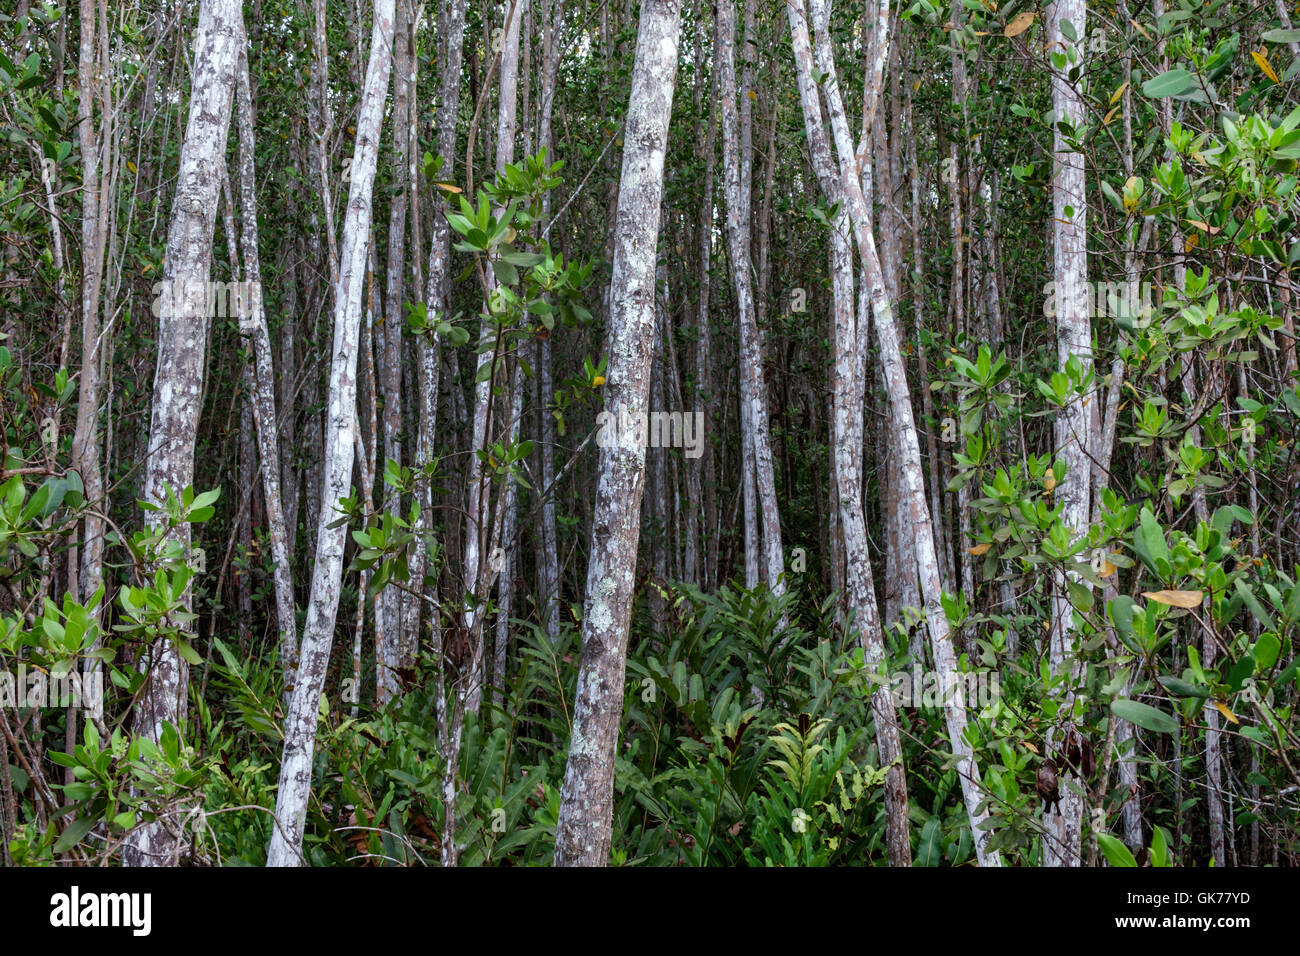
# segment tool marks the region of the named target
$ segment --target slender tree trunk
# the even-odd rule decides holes
[[[1072,357],[1082,363],[1085,376],[1093,365],[1087,280],[1085,172],[1082,155],[1071,149],[1058,127],[1054,133],[1053,220],[1052,225],[1057,313],[1058,360],[1062,370]],[[1074,539],[1085,532],[1090,520],[1091,450],[1093,445],[1090,407],[1095,396],[1077,396],[1058,413],[1055,426],[1056,457],[1064,463],[1067,474],[1057,477],[1057,496],[1063,507],[1061,519]],[[1049,658],[1053,674],[1063,678],[1061,713],[1070,714],[1079,673],[1075,646],[1077,636],[1067,586],[1070,576],[1059,576],[1053,597]],[[1044,812],[1043,865],[1078,866],[1080,861],[1083,800],[1073,788],[1061,785],[1061,799],[1051,813]],[[1079,37],[1086,37],[1085,0],[1057,0],[1048,8],[1047,33],[1054,50],[1074,50],[1081,59],[1083,48],[1067,41],[1061,31],[1061,22],[1069,19]],[[1085,112],[1079,89],[1057,70],[1052,73],[1052,100],[1057,122],[1081,123]],[[1049,745],[1055,750],[1063,746],[1060,735],[1073,731],[1060,727]],[[1061,761],[1056,761],[1063,774],[1068,772]]]
[[[606,865],[611,851],[615,746],[622,710],[628,631],[634,593],[640,505],[644,487],[645,449],[620,432],[618,441],[600,449],[583,627],[583,642],[570,745],[556,829],[556,865]],[[646,413],[654,328],[654,282],[665,155],[676,75],[681,0],[643,0],[627,115],[611,281],[606,408],[638,417]]]
[[[378,363],[378,385],[383,397],[382,427],[384,464],[390,460],[402,462],[401,334],[404,323],[403,303],[405,295],[407,218],[409,199],[409,150],[416,147],[410,143],[411,78],[414,67],[409,0],[400,0],[397,4],[393,57],[393,161],[394,177],[389,224],[384,322],[379,326]],[[403,591],[386,587],[376,598],[375,628],[377,701],[382,706],[401,690],[395,674],[401,666]],[[397,514],[402,504],[397,490],[385,482],[383,508]]]
[[[829,17],[828,0],[812,0],[813,20],[819,36],[819,69],[826,77],[827,109],[838,155],[841,183],[870,294],[875,329],[879,342],[886,386],[901,440],[903,485],[915,534],[917,562],[935,666],[945,695],[944,710],[977,855],[980,865],[1000,865],[999,853],[985,849],[989,834],[980,827],[988,815],[979,807],[983,799],[972,748],[965,738],[967,719],[964,695],[959,693],[955,653],[942,605],[933,534],[923,487],[918,440],[898,337],[872,233],[870,208],[860,186],[859,171],[867,169],[870,138],[865,137],[854,152],[835,75],[828,34]],[[812,59],[801,4],[788,7],[806,123],[811,141],[814,127],[820,129],[817,94],[812,82]],[[876,102],[887,45],[889,19],[888,0],[882,0],[875,9],[875,35],[881,39],[867,81],[865,128],[870,129],[872,103]]]
[[[734,67],[735,0],[720,0],[718,7],[718,37],[717,66],[719,77],[719,106],[722,117],[725,183],[727,198],[727,227],[733,283],[736,294],[740,328],[741,426],[747,437],[746,459],[741,463],[744,469],[753,471],[755,490],[762,519],[763,554],[766,583],[772,592],[782,593],[784,562],[769,430],[767,394],[759,330],[756,323],[750,250],[749,204],[747,194],[748,178],[741,170],[746,164],[738,129],[737,96]]]
[[[559,548],[555,501],[555,452],[556,422],[549,409],[554,397],[551,342],[549,336],[538,340],[536,361],[539,420],[539,453],[542,499],[539,519],[537,577],[539,593],[537,597],[546,634],[552,642],[558,641],[561,582],[559,570]],[[543,28],[543,63],[537,138],[538,149],[546,151],[548,161],[554,161],[555,152],[552,131],[552,119],[560,59],[564,8],[564,0],[550,0],[550,11]],[[549,233],[551,219],[550,192],[542,198],[542,227],[544,236]]]
[[[698,234],[699,254],[699,303],[697,315],[697,340],[695,358],[695,373],[698,402],[709,404],[713,398],[711,371],[711,326],[710,303],[714,215],[714,184],[716,159],[717,108],[716,104],[717,72],[715,68],[710,73],[710,101],[708,127],[704,145],[705,168]],[[718,578],[718,556],[719,536],[715,531],[717,515],[715,463],[712,442],[705,439],[701,457],[695,461],[696,486],[703,485],[703,512],[706,543],[700,583],[706,588],[715,586]]]
[[[163,270],[165,303],[159,320],[158,353],[143,500],[159,506],[165,503],[169,492],[178,496],[192,484],[208,320],[208,292],[214,229],[234,93],[237,57],[243,33],[240,4],[234,0],[206,0],[199,11],[188,121],[182,145]],[[173,640],[162,638],[146,651],[147,678],[135,714],[135,733],[158,742],[165,723],[178,724],[185,718],[188,692],[188,669]],[[124,849],[124,862],[134,866],[175,864],[183,844],[179,820],[161,819],[131,832]],[[171,536],[189,551],[189,525],[183,523]],[[155,528],[166,511],[148,512]]]
[[[356,422],[356,377],[362,306],[370,234],[372,196],[391,64],[394,27],[394,0],[375,0],[370,54],[356,128],[356,146],[351,167],[350,192],[344,224],[335,311],[325,455],[324,499],[321,508],[311,593],[303,635],[299,677],[286,722],[285,739],[276,804],[276,821],[267,855],[269,866],[294,866],[304,862],[301,852],[320,700],[326,678],[339,601],[346,528],[334,521],[337,504],[348,492],[353,463]]]
[[[99,141],[94,121],[95,77],[97,44],[95,0],[80,0],[80,45],[78,71],[78,128],[82,166],[81,283],[82,347],[77,416],[73,439],[72,462],[82,480],[86,499],[97,506],[103,495],[99,440],[100,342],[99,306],[105,244],[110,203],[107,196],[101,197],[100,184]],[[93,511],[85,517],[79,598],[86,602],[102,583],[104,521]]]
[[[480,618],[480,605],[485,599],[499,565],[492,568],[493,562],[484,560],[490,525],[490,501],[491,481],[477,453],[491,444],[493,384],[501,357],[498,351],[498,332],[493,323],[485,320],[482,328],[474,393],[473,435],[466,487],[468,491],[464,562],[464,585],[469,593],[463,626],[472,643],[473,672],[467,692],[467,706],[476,713],[481,699],[483,679],[483,622]],[[497,147],[495,169],[499,175],[513,161],[517,128],[517,98],[520,24],[523,7],[527,0],[512,0],[506,11],[500,51],[499,100],[496,130]],[[498,285],[494,273],[489,268],[486,275],[488,299],[487,310],[492,312],[491,298]],[[483,369],[491,364],[495,374],[483,375]]]
[[[275,568],[273,576],[286,705],[291,698],[296,679],[298,650],[290,548],[281,491],[279,468],[280,455],[272,348],[264,310],[258,244],[257,207],[255,172],[255,123],[247,60],[241,43],[237,91],[238,106],[240,203],[242,216],[241,244],[244,263],[244,279],[250,292],[247,318],[253,341],[253,414],[267,516],[268,534]]]

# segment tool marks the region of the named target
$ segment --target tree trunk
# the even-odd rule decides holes
[[[247,60],[241,44],[237,90],[238,106],[240,203],[242,218],[241,241],[245,279],[251,292],[247,317],[253,341],[253,379],[255,391],[252,401],[255,428],[267,516],[268,534],[274,563],[274,587],[286,705],[291,698],[296,679],[298,650],[291,560],[278,465],[280,457],[272,348],[267,325],[261,288],[255,171],[255,123]],[[246,317],[241,313],[241,326]]]
[[[1071,357],[1080,361],[1086,376],[1093,363],[1089,313],[1091,300],[1087,287],[1085,173],[1082,155],[1070,148],[1058,127],[1054,133],[1053,217],[1054,279],[1056,288],[1058,360],[1062,370]],[[1057,415],[1054,434],[1057,459],[1065,463],[1066,475],[1057,477],[1057,498],[1064,506],[1060,517],[1074,539],[1086,532],[1090,518],[1092,428],[1090,408],[1096,396],[1076,396]],[[1071,714],[1079,669],[1075,654],[1076,631],[1067,586],[1070,576],[1058,576],[1052,601],[1049,660],[1053,674],[1064,678],[1060,713]],[[1048,866],[1079,866],[1083,801],[1073,788],[1062,785],[1060,801],[1051,813],[1044,812],[1043,863]],[[1048,8],[1047,32],[1054,49],[1083,52],[1082,48],[1067,41],[1061,31],[1061,21],[1069,19],[1079,37],[1086,37],[1085,0],[1058,0]],[[1079,89],[1057,70],[1052,73],[1052,100],[1057,122],[1082,123],[1085,109]],[[1060,746],[1060,729],[1049,746]]]
[[[615,747],[622,710],[627,640],[634,591],[641,497],[644,489],[645,449],[620,432],[618,441],[600,449],[583,625],[583,642],[570,745],[556,829],[555,865],[606,865],[611,849]],[[627,115],[613,254],[607,353],[610,357],[605,390],[606,408],[635,417],[646,414],[655,321],[654,282],[665,155],[676,75],[681,0],[643,0]]]
[[[393,59],[393,184],[389,224],[385,299],[376,352],[378,356],[378,389],[383,397],[382,427],[383,437],[383,461],[378,463],[381,474],[389,459],[401,463],[402,401],[401,335],[405,319],[403,304],[405,294],[407,215],[409,200],[409,172],[408,151],[416,147],[410,143],[411,78],[415,61],[412,46],[409,0],[398,0],[396,11]],[[384,588],[376,598],[375,631],[376,663],[376,701],[381,705],[392,699],[401,689],[395,673],[402,665],[403,592],[395,588]],[[385,483],[382,508],[397,515],[402,503],[396,489]]]
[[[291,866],[305,863],[301,850],[320,702],[326,676],[339,602],[346,526],[335,523],[335,507],[348,492],[353,463],[356,421],[356,367],[358,358],[362,300],[371,230],[371,202],[391,64],[394,27],[394,0],[375,0],[370,54],[356,128],[357,134],[350,179],[350,192],[344,224],[337,291],[328,406],[329,424],[325,437],[324,480],[311,593],[303,635],[299,677],[285,726],[285,739],[276,805],[276,821],[268,851],[268,866]]]
[[[235,86],[236,63],[242,35],[241,6],[234,0],[208,0],[201,7],[197,29],[188,121],[181,150],[163,271],[165,303],[159,320],[158,353],[143,499],[162,506],[169,491],[177,496],[192,483],[209,310],[208,291],[215,221]],[[185,718],[188,690],[188,668],[172,640],[163,638],[145,652],[148,674],[135,714],[135,733],[158,742],[165,723],[178,724]],[[179,821],[161,819],[131,832],[124,849],[124,862],[136,866],[175,864],[183,843]],[[189,526],[183,524],[172,532],[173,539],[189,550]],[[155,528],[166,511],[152,511],[149,519]]]
[[[839,159],[841,183],[870,294],[874,324],[879,342],[886,386],[902,446],[902,478],[915,538],[917,563],[935,665],[945,698],[944,708],[951,746],[958,759],[957,767],[979,865],[1000,865],[1000,855],[985,848],[989,834],[980,827],[987,815],[980,808],[982,795],[972,750],[965,738],[967,719],[964,695],[957,691],[956,657],[942,605],[934,541],[922,480],[919,447],[899,341],[871,229],[870,206],[862,192],[857,172],[867,167],[869,140],[866,136],[854,152],[839,92],[828,38],[829,0],[812,0],[813,20],[819,36],[819,68],[826,76],[827,109]],[[807,127],[819,116],[805,21],[794,6],[789,7],[792,36],[796,36],[796,61]],[[877,98],[888,35],[888,0],[880,0],[874,29],[880,40],[867,81],[865,128],[870,129],[870,111]]]
[[[758,505],[762,518],[763,556],[767,587],[778,594],[785,589],[781,577],[784,565],[769,429],[767,392],[759,330],[756,323],[750,251],[748,176],[741,170],[749,165],[741,149],[734,64],[735,0],[720,0],[718,7],[718,44],[719,106],[722,117],[725,181],[730,262],[739,318],[741,395],[741,426],[747,443],[742,468],[752,472]],[[747,532],[747,569],[749,564]],[[749,491],[746,484],[747,508]]]

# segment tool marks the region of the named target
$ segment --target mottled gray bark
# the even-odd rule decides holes
[[[296,680],[298,652],[291,561],[278,464],[280,458],[272,349],[264,308],[258,247],[257,207],[255,173],[255,118],[246,56],[241,42],[238,78],[239,182],[242,217],[241,245],[244,262],[244,277],[254,294],[248,304],[250,314],[240,316],[241,328],[248,320],[253,341],[253,415],[267,517],[268,534],[275,567],[273,577],[286,703],[291,699]]]
[[[903,487],[915,535],[916,557],[935,667],[945,694],[945,718],[962,788],[977,857],[981,865],[1001,865],[998,853],[984,849],[990,834],[980,826],[988,815],[979,807],[983,799],[972,748],[965,738],[967,719],[964,695],[957,692],[956,656],[942,604],[933,531],[925,498],[917,434],[899,341],[873,236],[870,206],[860,187],[860,175],[869,162],[869,138],[864,137],[854,150],[835,75],[835,68],[828,41],[829,0],[812,0],[813,22],[818,34],[819,68],[825,77],[826,105],[838,157],[842,187],[870,297],[874,327],[879,341],[884,380],[900,435]],[[788,7],[807,125],[820,114],[815,110],[816,94],[811,85],[812,65],[801,1]],[[867,90],[878,90],[886,51],[889,23],[888,0],[876,5],[873,32],[881,40],[867,78]],[[875,95],[865,97],[868,111],[875,103]],[[871,115],[864,116],[864,127],[869,128]]]
[[[842,568],[848,609],[869,669],[878,667],[884,657],[884,643],[867,543],[862,500],[861,469],[863,439],[859,376],[859,322],[867,322],[867,314],[855,315],[852,247],[849,239],[850,223],[844,205],[844,187],[821,120],[821,101],[813,82],[812,51],[802,9],[789,9],[797,77],[812,161],[827,201],[841,210],[832,224],[830,239],[830,269],[833,283],[831,439],[834,500],[831,504],[844,557]],[[871,699],[881,765],[892,767],[886,779],[886,840],[890,865],[910,865],[911,853],[905,769],[891,684],[884,680],[873,688]]]
[[[583,642],[571,737],[556,831],[556,865],[606,865],[611,850],[615,747],[622,710],[628,630],[634,594],[640,507],[644,486],[645,450],[620,433],[618,441],[600,449],[583,625]],[[625,131],[625,144],[617,209],[608,330],[606,408],[636,416],[646,413],[654,328],[654,281],[665,154],[676,76],[681,0],[643,0]]]
[[[168,300],[159,317],[157,370],[154,383],[148,457],[145,466],[143,500],[155,504],[165,503],[168,490],[177,495],[192,484],[209,311],[207,289],[210,273],[214,228],[234,94],[237,57],[242,36],[241,4],[235,0],[207,0],[201,6],[197,27],[188,120],[182,145],[163,268],[163,280]],[[134,733],[158,742],[165,722],[178,724],[185,719],[188,690],[188,668],[172,639],[160,639],[147,649],[142,662],[149,672],[135,711]],[[131,832],[124,847],[124,863],[136,866],[175,864],[183,846],[177,820],[160,819]],[[175,541],[189,548],[189,525],[183,525],[172,532]],[[156,526],[166,511],[151,511],[148,519]]]
[[[370,53],[359,111],[336,293],[324,465],[324,486],[311,591],[302,642],[299,677],[288,714],[276,806],[277,821],[268,850],[268,866],[294,866],[303,862],[301,850],[320,702],[326,676],[339,604],[346,526],[335,523],[337,503],[348,493],[353,464],[356,423],[356,376],[364,286],[371,231],[372,197],[385,102],[391,66],[395,0],[375,0]]]
[[[770,590],[779,593],[785,588],[781,578],[784,566],[768,416],[767,388],[764,376],[761,342],[755,314],[749,214],[749,166],[740,130],[734,62],[735,0],[718,0],[717,63],[719,82],[719,107],[722,118],[727,224],[733,286],[736,292],[740,342],[740,377],[741,425],[746,441],[742,468],[753,471],[753,489],[762,519],[762,556],[766,582]],[[747,516],[750,512],[750,484],[745,485]],[[750,567],[750,536],[747,530],[747,578]]]
[[[403,304],[405,292],[409,161],[407,153],[417,145],[410,143],[411,78],[414,62],[411,39],[411,12],[407,0],[397,3],[394,43],[393,118],[392,122],[394,183],[390,210],[384,307],[385,320],[379,327],[377,386],[383,397],[382,428],[383,461],[378,463],[380,474],[387,460],[402,461],[401,334],[405,319]],[[387,703],[400,691],[396,673],[401,664],[403,591],[386,587],[376,598],[375,629],[377,703]],[[386,483],[383,492],[383,509],[398,514],[402,503],[396,489]]]
[[[1054,132],[1053,193],[1053,238],[1058,358],[1061,369],[1073,357],[1082,363],[1085,376],[1091,369],[1093,360],[1089,312],[1091,300],[1087,284],[1087,251],[1085,173],[1082,154],[1071,148],[1058,126]],[[1092,424],[1091,406],[1095,405],[1096,394],[1074,397],[1057,415],[1054,431],[1057,458],[1065,464],[1066,475],[1057,477],[1056,498],[1064,506],[1060,517],[1074,539],[1085,533],[1090,521]],[[1085,105],[1077,83],[1066,76],[1071,65],[1082,66],[1083,47],[1070,42],[1061,31],[1061,22],[1068,19],[1079,37],[1087,37],[1085,0],[1058,0],[1048,8],[1046,30],[1053,50],[1066,50],[1076,57],[1064,71],[1052,70],[1052,99],[1056,122],[1082,123]],[[1052,602],[1049,657],[1052,673],[1066,678],[1061,690],[1061,713],[1070,715],[1081,670],[1076,656],[1078,633],[1073,622],[1074,610],[1067,591],[1068,575],[1057,575]],[[1083,800],[1074,788],[1062,784],[1061,799],[1051,812],[1044,811],[1043,864],[1047,866],[1078,866],[1080,862]],[[1048,746],[1058,747],[1064,728],[1058,728]]]

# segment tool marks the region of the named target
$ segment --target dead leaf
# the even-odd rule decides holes
[[[1268,61],[1266,53],[1257,51],[1251,51],[1251,56],[1266,76],[1276,84],[1280,84],[1281,81],[1277,74]]]
[[[459,187],[451,183],[439,182],[434,184],[439,188],[447,192],[455,194],[462,193],[462,189]]]
[[[1189,219],[1185,220],[1199,229],[1212,235],[1214,235],[1222,231],[1220,227],[1211,226],[1203,222]]]
[[[1027,11],[1019,14],[1004,28],[1004,35],[1008,38],[1014,38],[1027,30],[1032,24],[1036,17],[1036,13]]]
[[[1203,592],[1199,590],[1162,590],[1155,592],[1142,592],[1142,596],[1163,605],[1189,609],[1199,607],[1203,598]]]
[[[974,556],[979,556],[985,554],[990,550],[991,544],[989,543],[980,543],[968,549],[968,553]]]
[[[1224,704],[1218,701],[1213,701],[1214,705],[1221,714],[1233,724],[1239,724],[1240,722],[1236,715]]]

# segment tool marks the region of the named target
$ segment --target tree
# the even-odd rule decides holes
[[[149,513],[157,522],[169,497],[177,498],[193,484],[195,445],[209,315],[209,282],[216,211],[234,95],[239,42],[242,35],[241,5],[233,0],[207,0],[201,6],[196,36],[189,110],[168,231],[163,274],[165,305],[160,316],[157,361],[143,499],[157,509]],[[135,732],[156,742],[161,740],[164,723],[179,724],[186,718],[189,669],[175,643],[161,638],[145,654],[148,676],[135,716]],[[132,832],[123,857],[131,865],[164,865],[175,862],[183,844],[180,820],[160,820]],[[190,544],[188,524],[181,524],[169,535],[186,552]]]
[[[302,864],[303,827],[311,784],[317,721],[337,616],[346,527],[335,519],[335,506],[347,495],[354,459],[356,408],[356,371],[359,346],[362,297],[371,232],[372,199],[384,109],[392,63],[392,43],[394,32],[394,0],[376,0],[373,6],[371,43],[351,170],[349,196],[340,249],[340,268],[335,298],[334,331],[329,388],[329,426],[326,430],[324,497],[307,615],[302,638],[298,680],[287,716],[275,814],[276,822],[268,850],[268,866],[293,866]]]
[[[1056,118],[1053,152],[1053,243],[1058,355],[1061,370],[1076,370],[1070,377],[1086,383],[1092,371],[1091,299],[1087,282],[1087,211],[1083,161],[1062,127],[1073,128],[1083,121],[1083,104],[1077,83],[1082,67],[1082,47],[1069,39],[1062,24],[1068,20],[1073,36],[1087,36],[1085,5],[1081,0],[1058,0],[1048,8],[1048,35],[1064,52],[1054,53],[1055,69],[1052,75],[1052,102]],[[1093,417],[1097,405],[1090,389],[1075,396],[1059,411],[1055,424],[1056,456],[1064,464],[1065,474],[1056,478],[1058,492],[1063,505],[1061,520],[1073,538],[1081,535],[1090,520]],[[1072,727],[1075,689],[1080,674],[1075,645],[1077,634],[1066,575],[1059,577],[1053,597],[1049,660],[1054,674],[1062,680],[1060,720]],[[1083,804],[1075,789],[1063,785],[1057,813],[1045,814],[1044,865],[1078,866],[1079,861]],[[1063,747],[1070,731],[1061,727],[1055,746]]]
[[[638,522],[644,485],[646,451],[629,434],[620,433],[617,441],[601,447],[582,630],[582,651],[571,738],[556,829],[555,863],[562,866],[606,864],[609,859],[612,823],[615,746],[622,709],[625,663],[639,533]],[[608,332],[609,365],[605,390],[606,407],[637,417],[646,414],[655,323],[654,282],[665,156],[676,76],[681,0],[643,0],[626,122],[625,147],[620,181]]]

